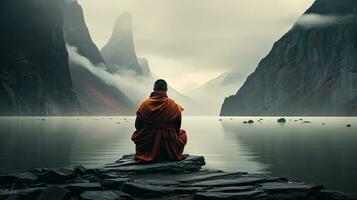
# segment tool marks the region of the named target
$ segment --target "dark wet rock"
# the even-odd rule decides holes
[[[148,164],[141,164],[134,160],[134,156],[133,155],[129,157],[128,156],[124,157],[113,164],[108,165],[101,171],[119,171],[123,172],[146,173],[153,173],[157,172],[164,173],[184,173],[201,170],[201,167],[205,165],[205,160],[203,156],[187,156],[184,160],[180,161],[162,162],[156,162]]]
[[[279,123],[285,123],[286,121],[286,119],[285,118],[281,118],[276,121]]]
[[[5,191],[0,193],[0,199],[4,199],[8,198],[13,199],[32,199],[36,199],[37,196],[42,193],[42,191],[46,188],[28,188],[26,189]]]
[[[326,190],[322,190],[318,193],[316,193],[316,197],[319,199],[330,200],[343,200],[347,199],[352,200],[357,200],[357,198],[351,196],[347,194],[336,191]]]
[[[123,191],[127,193],[135,196],[150,197],[159,196],[163,196],[171,194],[189,194],[193,193],[198,190],[196,188],[178,187],[163,184],[159,185],[150,184],[145,181],[135,181],[133,182],[125,183],[122,187]]]
[[[58,186],[49,186],[38,196],[36,200],[64,200],[69,192],[69,190],[63,188]]]
[[[117,193],[113,191],[86,191],[80,195],[80,200],[123,200],[127,198],[121,196]]]
[[[200,192],[196,194],[195,193],[194,199],[202,200],[206,200],[227,199],[258,199],[266,196],[264,193],[264,192],[258,190],[254,190],[252,191],[234,192],[224,193],[226,192]]]
[[[68,180],[72,178],[73,178],[72,174],[67,174],[63,172],[61,172],[57,170],[49,170],[48,172],[44,172],[46,173],[40,175],[39,178],[42,182],[47,183],[63,183]]]
[[[106,188],[115,189],[116,189],[120,186],[125,182],[129,181],[131,179],[125,178],[109,178],[111,179],[106,179],[101,182],[101,185]]]
[[[304,124],[311,123],[313,122],[310,121],[303,121]]]
[[[243,172],[225,172],[218,170],[200,169],[205,164],[203,156],[188,156],[185,160],[172,162],[158,162],[147,164],[141,164],[135,161],[133,155],[126,155],[116,162],[101,168],[93,169],[86,169],[82,167],[68,168],[63,168],[54,170],[44,169],[36,169],[10,176],[12,181],[23,180],[22,186],[8,187],[0,192],[0,199],[15,200],[34,200],[38,199],[61,200],[82,200],[141,199],[183,199],[223,199],[268,200],[282,199],[331,200],[351,200],[354,198],[342,193],[324,190],[322,186],[317,186],[300,182],[289,181],[285,178],[273,177],[263,174],[250,174]],[[6,180],[3,175],[1,180]],[[4,188],[2,183],[0,188]]]
[[[216,187],[235,186],[254,185],[258,183],[264,182],[267,178],[262,176],[254,176],[244,175],[235,179],[217,179],[205,181],[197,182],[192,184],[192,186],[205,187]]]
[[[283,182],[271,182],[267,183],[259,184],[261,185],[263,190],[270,193],[280,192],[295,191],[311,191],[320,189],[324,189],[323,188],[322,186],[309,185],[304,183]]]
[[[255,122],[252,120],[248,120],[248,124],[253,124]]]
[[[7,175],[0,176],[0,184],[18,183],[24,183],[33,182],[37,181],[38,177],[37,176],[30,172],[18,172],[20,173],[15,173]]]
[[[346,127],[351,127],[352,125],[351,124],[347,124]]]
[[[243,124],[247,124],[248,122],[247,121],[243,121]]]
[[[180,182],[185,183],[190,182],[205,181],[215,179],[219,179],[226,178],[230,179],[239,177],[244,174],[248,174],[244,172],[236,172],[232,173],[222,172],[217,172],[215,173],[206,173],[201,175],[195,176],[188,178],[180,180]]]
[[[227,187],[218,187],[211,189],[206,190],[209,192],[235,192],[250,191],[255,189],[258,187],[252,186],[229,186]]]
[[[81,176],[81,175],[85,175],[87,170],[84,166],[80,165],[79,165],[75,167],[74,170],[75,173]]]
[[[83,191],[94,190],[101,190],[102,188],[101,184],[97,183],[71,183],[73,184],[69,184],[63,185],[64,188],[70,190],[72,194],[73,193],[79,194],[82,193]]]

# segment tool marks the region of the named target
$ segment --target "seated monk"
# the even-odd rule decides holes
[[[172,161],[184,159],[183,153],[187,140],[187,136],[185,131],[181,129],[181,113],[184,109],[167,96],[167,82],[159,78],[154,85],[154,92],[151,93],[150,97],[142,102],[137,111],[135,125],[136,130],[133,134],[131,139],[136,145],[136,150],[135,159],[144,162],[167,160]]]

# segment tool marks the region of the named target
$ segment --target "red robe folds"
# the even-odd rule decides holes
[[[131,139],[136,145],[136,152],[135,159],[145,162],[149,162],[157,160],[180,160],[184,159],[183,153],[187,140],[186,132],[180,128],[181,124],[181,113],[184,109],[167,96],[166,92],[161,91],[157,92],[153,92],[150,97],[142,102],[137,111],[137,115],[135,124],[136,130],[133,134]]]

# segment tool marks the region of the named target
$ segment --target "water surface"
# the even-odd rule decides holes
[[[188,132],[189,140],[185,152],[191,154],[205,155],[208,168],[221,169],[227,171],[241,171],[265,173],[271,173],[275,176],[282,176],[324,185],[331,189],[336,189],[357,195],[357,132],[357,118],[313,118],[287,117],[287,124],[276,124],[276,117],[263,117],[262,121],[258,122],[256,117],[225,117],[220,122],[219,117],[184,117],[183,127]],[[135,119],[131,117],[52,117],[48,118],[32,117],[1,117],[0,122],[0,173],[42,167],[54,168],[81,164],[87,167],[97,167],[114,161],[123,155],[134,152],[134,146],[130,139]],[[255,120],[255,124],[243,124],[242,122],[249,119]],[[352,128],[347,128],[345,124],[352,124]],[[302,121],[312,121],[306,124]]]

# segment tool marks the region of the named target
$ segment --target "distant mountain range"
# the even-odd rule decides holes
[[[221,109],[221,115],[225,116],[234,115],[300,115],[323,116],[357,116],[357,0],[317,0],[304,14],[288,33],[275,43],[271,51],[259,64],[255,72],[250,75],[244,84],[235,95],[226,98]]]

